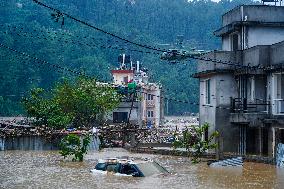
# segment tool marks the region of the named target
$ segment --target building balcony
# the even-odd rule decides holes
[[[257,126],[262,125],[265,119],[269,119],[270,115],[270,103],[266,101],[257,99],[255,102],[250,102],[245,98],[231,98],[231,106],[230,121],[231,123],[246,124],[250,124],[250,126]]]
[[[242,58],[242,52],[240,51],[213,51],[211,52],[206,54],[202,56],[198,62],[197,73],[192,77],[198,77],[198,75],[203,74],[209,74],[212,72],[222,71],[231,72],[240,67],[242,63],[241,56]]]
[[[249,101],[245,98],[231,98],[231,113],[265,113],[267,114],[271,112],[270,109],[270,103],[267,101],[259,99],[256,99],[255,102],[247,102]]]
[[[155,102],[152,100],[147,100],[146,103],[147,107],[154,107],[155,106]]]

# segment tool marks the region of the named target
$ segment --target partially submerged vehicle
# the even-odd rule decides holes
[[[169,173],[167,170],[156,162],[152,160],[147,159],[143,160],[135,160],[123,159],[115,158],[111,158],[109,159],[99,160],[95,168],[96,169],[92,169],[91,172],[96,173],[107,174],[109,173],[120,176],[126,176],[141,177],[150,176],[156,174],[162,174]]]

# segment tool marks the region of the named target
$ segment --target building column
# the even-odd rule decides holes
[[[263,138],[262,133],[262,129],[260,126],[258,129],[258,143],[259,145],[258,144],[259,148],[258,152],[259,150],[259,155],[262,155],[263,153],[262,148],[263,150],[262,140],[262,136]]]
[[[268,156],[270,157],[274,157],[275,155],[275,129],[274,127],[270,127],[268,130],[269,134],[268,132]]]

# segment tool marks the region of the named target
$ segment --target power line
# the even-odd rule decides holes
[[[51,66],[57,69],[63,70],[61,69],[63,68],[58,67],[58,65],[54,67],[54,65],[46,61],[39,59],[36,57],[31,56],[26,53],[20,52],[12,48],[8,47],[7,46],[0,43],[0,47],[2,47],[19,54],[23,56],[25,56],[34,59],[39,62],[43,62],[47,65]],[[163,99],[180,103],[184,103],[192,105],[200,105],[199,103],[186,101],[174,99],[173,98],[169,98],[158,95],[153,95],[155,94],[147,93],[142,91],[138,91],[143,94],[149,94],[156,97]],[[79,73],[68,68],[66,68],[66,71],[68,71],[74,74],[79,76],[83,76],[88,78],[91,79],[95,79],[95,77],[88,76],[79,72]],[[102,82],[102,84],[105,84],[109,86],[110,87],[125,87],[120,85],[119,85],[102,81],[98,81],[98,82]],[[201,106],[218,108],[219,109],[230,109],[232,108],[223,107],[219,106],[207,105],[201,105]]]
[[[183,102],[188,103],[187,101],[183,101],[174,99],[167,98],[168,100],[172,100],[178,102]],[[191,104],[193,104],[193,105],[197,103],[192,103],[188,102]],[[168,88],[167,90],[169,90]],[[65,67],[65,69],[66,69],[66,68]],[[70,70],[69,69],[69,71],[70,71]],[[206,106],[207,106],[207,105],[206,104]]]
[[[259,69],[265,70],[266,68],[266,67],[258,65],[259,66],[250,66],[242,65],[238,63],[234,63],[230,61],[224,61],[208,58],[199,57],[193,56],[189,56],[188,59],[203,60],[201,61],[209,62],[226,65],[237,67],[245,68],[254,70]],[[130,51],[143,53],[150,54],[150,53],[154,54],[158,54],[160,53],[146,51],[148,52],[134,49],[127,49],[115,46],[110,45],[106,46],[102,45],[99,46],[94,44],[90,45],[89,43],[82,43],[81,41],[77,41],[71,40],[71,43],[70,40],[70,39],[59,38],[58,39],[59,42],[62,39],[63,39],[63,42],[68,43],[68,39],[70,43],[82,45],[85,45],[91,48],[93,48],[93,46],[98,46],[96,47],[107,49],[111,48],[117,50],[128,50]],[[43,35],[44,38],[42,38],[40,39],[44,39],[48,41],[47,36]],[[18,29],[19,29],[18,27],[14,26],[10,26]],[[51,41],[55,40],[55,38],[54,39],[50,39]],[[188,65],[188,63],[183,63],[186,65]],[[38,39],[39,38],[41,37],[37,36]],[[79,36],[75,36],[78,38],[79,38]],[[24,28],[19,28],[21,29],[23,29]],[[83,37],[86,38],[86,37],[87,36]],[[32,30],[35,31],[37,30]],[[55,34],[57,34],[56,32]],[[19,35],[18,33],[17,35]],[[31,37],[33,37],[32,35]]]
[[[87,26],[103,33],[109,35],[113,37],[121,40],[134,45],[144,48],[160,52],[165,52],[167,51],[163,50],[157,48],[142,44],[131,41],[125,38],[121,37],[117,35],[104,30],[98,27],[93,25],[74,17],[71,15],[61,11],[60,10],[45,4],[37,0],[31,0],[33,1],[37,4],[50,10],[54,11],[59,14],[57,15],[64,16],[65,16],[75,21]]]
[[[63,17],[65,16],[75,21],[94,29],[103,33],[111,36],[126,42],[140,47],[156,51],[161,52],[169,52],[166,50],[162,50],[159,48],[157,48],[150,46],[134,42],[127,39],[114,34],[106,31],[104,30],[79,19],[74,17],[71,15],[61,11],[60,10],[43,3],[37,0],[31,0],[34,2],[39,5],[48,9],[56,12],[59,17]],[[216,63],[234,66],[237,67],[249,68],[254,69],[264,69],[264,67],[259,65],[257,66],[249,66],[241,65],[238,63],[234,63],[230,61],[225,61],[208,58],[199,57],[195,56],[189,56],[188,59],[193,59],[200,60],[208,62]]]
[[[97,44],[92,43],[88,43],[82,42],[82,39],[86,39],[88,38],[94,40],[98,40],[92,37],[93,38],[86,37],[88,36],[81,37],[77,35],[75,36],[70,35],[72,34],[68,34],[68,36],[73,37],[75,37],[79,39],[81,41],[76,41],[72,39],[68,39],[61,37],[60,39],[60,37],[56,39],[55,37],[53,38],[49,36],[47,36],[43,34],[41,36],[37,34],[37,36],[28,36],[30,37],[34,37],[39,39],[43,39],[47,40],[54,41],[69,43],[77,44],[81,45],[85,45],[91,48],[93,48],[93,46],[106,49],[112,49],[122,51],[138,52],[140,53],[153,54],[160,55],[160,53],[148,51],[141,51],[143,50],[124,48],[119,46],[107,45],[103,45],[96,41]],[[8,25],[0,24],[0,26],[5,26],[9,28],[12,28],[20,30],[19,32],[22,33],[22,32],[25,33],[21,36],[29,37],[25,35],[23,35],[27,33],[23,31],[25,29],[22,27],[10,26]],[[48,31],[48,32],[41,30],[41,31],[33,29],[32,29],[32,32],[51,33],[51,32]],[[57,32],[53,32],[52,34],[58,35],[59,34],[63,36],[67,36],[62,33]],[[6,30],[2,32],[5,34],[7,34]],[[100,41],[104,40],[101,38],[99,38]],[[16,35],[20,36],[20,34],[16,33]],[[12,32],[9,34],[13,34]],[[31,31],[31,30],[27,29],[30,31]],[[61,46],[63,46],[62,43]]]

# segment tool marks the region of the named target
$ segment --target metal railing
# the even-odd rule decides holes
[[[248,98],[232,98],[231,96],[231,113],[269,113],[270,111],[270,105],[269,101],[264,100],[260,99],[255,99],[254,102],[250,102],[246,99]]]
[[[155,106],[154,100],[147,100],[146,103],[148,107],[152,107]]]

